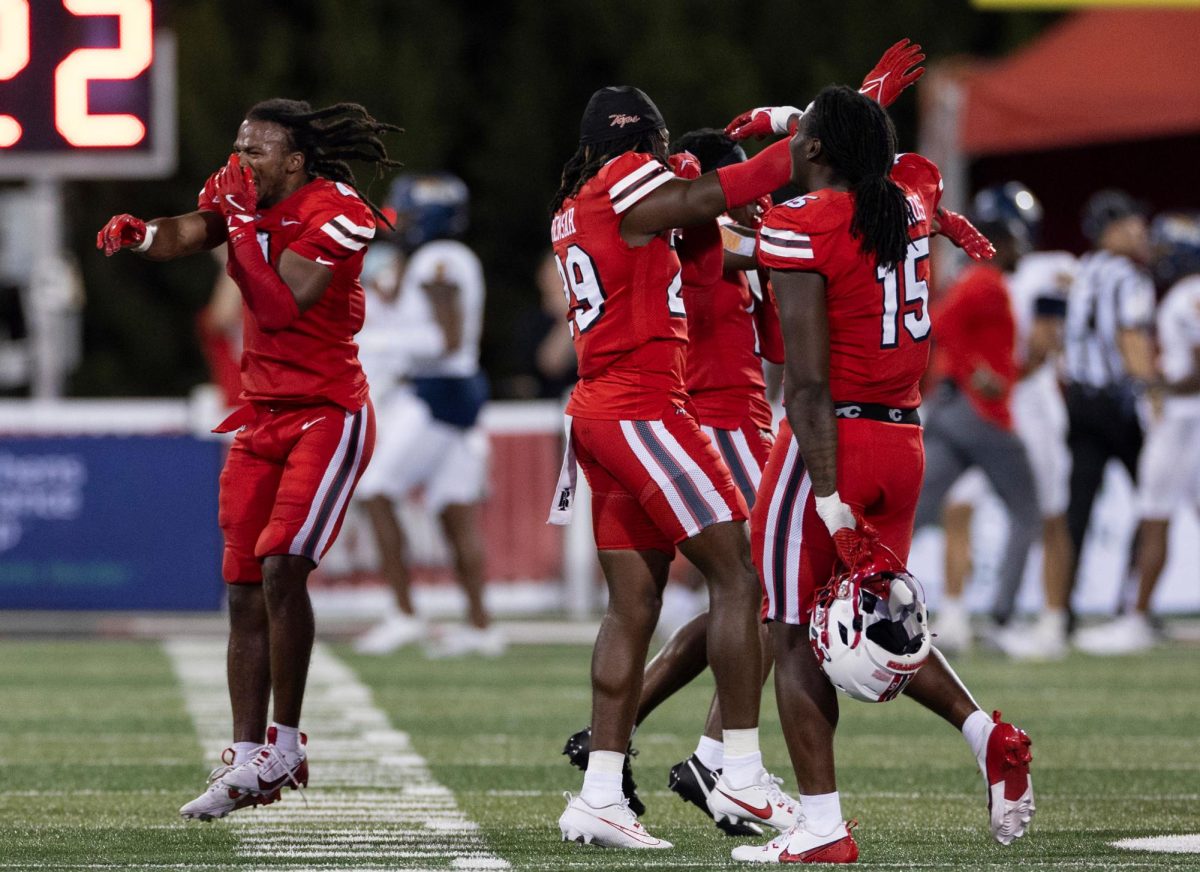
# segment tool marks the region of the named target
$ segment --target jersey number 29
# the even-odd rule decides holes
[[[574,244],[567,247],[565,260],[556,254],[555,261],[567,300],[570,316],[569,321],[572,335],[585,332],[597,322],[604,312],[606,295],[593,261],[584,249]],[[686,317],[682,293],[682,272],[675,274],[667,289],[667,300],[668,310],[673,317]]]
[[[914,341],[921,341],[927,338],[931,329],[928,307],[929,290],[927,282],[917,277],[917,265],[929,257],[929,236],[922,236],[910,241],[902,264],[903,274],[902,283],[896,268],[887,269],[882,266],[877,267],[877,279],[883,290],[883,306],[881,348],[893,348],[898,345],[899,325],[902,320],[905,330]],[[899,315],[902,305],[914,307],[904,313],[903,318]]]

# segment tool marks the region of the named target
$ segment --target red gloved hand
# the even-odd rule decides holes
[[[668,158],[668,163],[677,177],[690,180],[698,178],[702,173],[699,159],[690,152],[684,151],[672,154]]]
[[[233,243],[247,233],[253,234],[257,207],[257,192],[250,169],[240,165],[237,155],[233,154],[224,167],[216,173],[212,180],[216,209],[225,218],[230,242]]]
[[[920,46],[904,38],[890,47],[863,80],[859,90],[885,107],[893,103],[904,89],[915,83],[925,72],[925,68],[917,66],[925,59]]]
[[[147,225],[144,221],[129,214],[121,214],[112,217],[97,235],[97,248],[103,250],[106,256],[110,257],[122,249],[137,247],[145,241],[147,232]]]
[[[220,169],[208,177],[197,199],[197,208],[201,210],[220,212],[218,201],[219,198],[216,189],[216,182]]]
[[[935,231],[946,238],[976,261],[990,260],[995,254],[995,250],[990,242],[965,216],[939,207],[935,220],[936,224]]]
[[[760,226],[767,211],[773,207],[774,203],[770,194],[764,194],[755,201],[753,205],[754,211],[754,215],[752,222],[754,227]]]
[[[853,529],[844,527],[838,530],[832,537],[839,558],[849,571],[874,561],[879,541],[878,531],[862,517],[858,510],[853,510],[857,526]]]
[[[738,115],[726,126],[725,131],[728,136],[736,141],[744,140],[751,137],[762,138],[771,135],[793,134],[797,123],[794,119],[803,114],[801,110],[791,106],[780,107],[761,107],[749,110]]]

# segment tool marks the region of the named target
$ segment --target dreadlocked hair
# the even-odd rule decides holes
[[[380,178],[389,170],[401,167],[401,163],[389,157],[381,136],[393,132],[404,132],[399,126],[377,121],[360,104],[340,103],[315,110],[305,101],[276,98],[258,103],[246,113],[246,120],[272,122],[287,130],[293,147],[304,155],[307,171],[310,175],[346,184],[359,190],[348,160],[369,163],[375,166],[375,178]],[[376,217],[390,227],[391,223],[377,206],[359,191],[360,195]]]
[[[846,86],[830,86],[822,90],[804,116],[808,135],[820,140],[822,153],[833,169],[848,185],[854,196],[854,212],[851,224],[851,233],[861,240],[861,250],[887,269],[893,269],[904,260],[909,242],[908,225],[914,218],[905,194],[889,177],[896,153],[896,133],[889,116],[877,102]]]
[[[550,211],[552,215],[558,212],[565,200],[578,194],[579,190],[611,159],[629,151],[652,154],[665,164],[667,158],[666,145],[661,131],[652,129],[587,145],[581,144],[576,152],[563,167],[560,187],[551,204]]]

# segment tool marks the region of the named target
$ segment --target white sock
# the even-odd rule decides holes
[[[965,607],[961,596],[943,595],[940,610],[945,614],[951,614],[956,616],[965,614]]]
[[[619,803],[623,797],[621,786],[624,754],[610,751],[591,751],[580,797],[595,809]]]
[[[823,835],[831,833],[844,822],[841,810],[839,793],[835,792],[817,795],[800,795],[800,804],[805,820],[805,828],[818,835]]]
[[[742,789],[756,783],[763,770],[762,756],[760,752],[735,757],[730,755],[726,745],[726,753],[723,760],[722,776],[728,785],[735,789]]]
[[[695,750],[694,754],[703,765],[712,770],[719,770],[723,768],[724,748],[724,743],[702,735]]]
[[[976,710],[966,719],[961,729],[964,737],[980,765],[981,769],[985,766],[985,757],[987,742],[993,725],[991,720],[986,713],[981,710]]]
[[[276,730],[275,746],[280,750],[286,753],[294,753],[299,750],[299,731],[298,727],[287,726],[272,722],[271,727]]]
[[[236,742],[231,745],[234,755],[232,766],[237,766],[248,761],[257,751],[261,747],[261,743],[251,742]]]

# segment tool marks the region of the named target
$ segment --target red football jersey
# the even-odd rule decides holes
[[[674,250],[671,231],[659,234],[644,246],[629,247],[619,234],[623,213],[675,175],[651,154],[628,152],[610,161],[571,198],[566,199],[552,220],[551,233],[556,261],[568,300],[568,317],[576,349],[579,377],[566,410],[568,414],[584,418],[642,420],[657,419],[668,413],[668,407],[685,403],[684,371],[687,337],[680,262]]]
[[[723,429],[737,429],[748,417],[762,429],[773,429],[773,413],[766,400],[757,309],[774,302],[759,300],[752,292],[746,276],[741,271],[721,272],[720,264],[723,253],[719,234],[714,234],[706,227],[684,229],[679,244],[688,327],[686,387],[701,424]],[[714,275],[708,264],[711,251],[716,251],[717,268]]]
[[[936,209],[941,191],[940,174],[933,163],[915,154],[898,155],[892,177],[906,193],[913,213],[907,257],[895,270],[885,270],[861,249],[860,240],[850,233],[855,199],[851,193],[823,189],[772,208],[766,215],[757,240],[760,264],[771,269],[818,272],[825,277],[830,346],[830,389],[834,402],[871,402],[912,409],[920,405],[919,381],[928,364],[931,321],[928,307],[930,217]]]
[[[1010,397],[1018,375],[1015,353],[1016,325],[1003,272],[988,264],[975,264],[964,271],[935,308],[938,321],[938,339],[935,357],[941,369],[966,395],[980,416],[1007,430],[1012,428]],[[972,375],[982,365],[999,377],[1003,389],[1000,396],[985,396],[973,383]]]
[[[358,348],[353,338],[364,322],[365,300],[359,277],[367,244],[375,234],[375,219],[370,209],[350,186],[317,177],[284,200],[258,213],[257,236],[269,263],[277,269],[282,253],[287,249],[333,270],[332,281],[318,301],[285,330],[262,332],[248,309],[244,313],[244,342],[241,367],[242,400],[293,404],[327,400],[355,412],[368,400],[367,383],[357,357]]]

